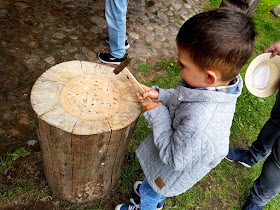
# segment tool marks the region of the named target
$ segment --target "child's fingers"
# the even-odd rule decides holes
[[[152,99],[154,101],[156,101],[158,99],[159,95],[159,91],[155,90],[154,89],[149,87],[142,84],[141,85],[143,88],[145,92],[142,94],[143,99],[146,99],[148,97]]]
[[[156,101],[157,100],[159,96],[159,92],[155,90],[151,90],[143,94],[143,97],[144,99],[148,97],[152,99],[154,101]]]
[[[138,100],[143,98],[140,94],[136,92],[137,93],[135,93],[138,98]]]
[[[145,100],[144,99],[139,93],[136,93],[136,95],[138,99],[141,103]]]
[[[149,102],[143,100],[142,102],[141,102],[143,107],[144,107],[148,106]]]
[[[146,98],[149,96],[150,96],[150,92],[145,92],[145,94],[144,92],[142,96],[144,100]]]
[[[145,92],[151,89],[151,88],[145,85],[141,84],[142,88],[146,91]]]
[[[148,101],[143,101],[141,102],[143,107],[145,111],[148,111],[150,106],[150,102]]]

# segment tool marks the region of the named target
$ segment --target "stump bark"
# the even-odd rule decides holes
[[[121,173],[121,167],[124,161],[127,146],[137,120],[141,112],[142,108],[135,95],[135,90],[132,84],[127,77],[120,72],[117,76],[113,72],[113,68],[103,65],[81,61],[71,61],[56,65],[48,70],[40,76],[33,86],[31,93],[31,105],[37,116],[38,125],[37,129],[43,156],[44,169],[46,177],[51,189],[58,198],[81,203],[90,201],[105,196],[115,185]]]

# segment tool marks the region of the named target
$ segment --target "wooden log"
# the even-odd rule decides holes
[[[38,118],[38,127],[37,127],[41,148],[43,155],[44,169],[46,177],[51,189],[58,198],[81,203],[90,201],[105,196],[115,185],[121,173],[121,167],[123,163],[128,143],[137,120],[141,112],[142,108],[135,95],[135,90],[133,84],[120,72],[117,76],[113,72],[113,68],[103,65],[81,61],[71,61],[59,64],[51,68],[41,75],[35,83],[31,92],[31,104]]]

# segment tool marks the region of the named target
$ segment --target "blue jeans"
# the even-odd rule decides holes
[[[155,192],[154,191],[151,187],[146,179],[147,178],[145,178],[142,183],[140,189],[140,197],[141,195],[140,204],[140,209],[143,210],[156,210],[157,206],[158,203],[162,202],[165,198],[165,197],[160,195]]]
[[[272,109],[270,118],[265,124],[261,130],[256,141],[252,145],[249,150],[252,156],[252,161],[256,163],[261,160],[265,159],[269,152],[271,153],[264,163],[261,174],[257,180],[255,181],[250,193],[250,199],[254,202],[261,206],[263,206],[268,202],[276,195],[280,192],[280,90],[277,95],[276,101]]]
[[[105,14],[108,26],[109,40],[110,47],[111,51],[110,54],[115,57],[118,58],[122,58],[125,54],[126,53],[125,46],[125,40],[127,39],[126,34],[126,14],[127,10],[128,0],[106,0],[105,5]]]

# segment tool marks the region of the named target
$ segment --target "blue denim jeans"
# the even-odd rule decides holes
[[[280,90],[277,95],[276,101],[272,109],[270,118],[265,124],[261,130],[256,141],[252,145],[249,150],[252,156],[252,161],[256,163],[261,160],[265,159],[269,152],[271,153],[264,163],[261,174],[257,180],[255,181],[250,193],[250,199],[254,202],[261,206],[263,206],[268,202],[276,195],[280,192]]]
[[[143,210],[156,210],[157,206],[158,203],[162,202],[165,198],[164,196],[160,195],[155,192],[154,191],[151,187],[146,179],[147,178],[145,178],[142,183],[140,189],[140,197],[141,195],[140,204],[140,209]]]
[[[118,58],[122,58],[125,54],[126,53],[125,46],[125,40],[127,39],[126,34],[126,15],[128,3],[128,0],[106,0],[105,5],[105,14],[108,26],[109,40],[110,47],[111,51],[110,54],[115,57]]]

